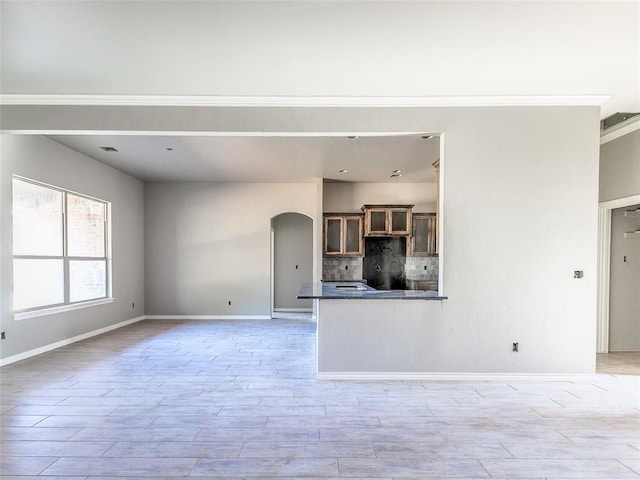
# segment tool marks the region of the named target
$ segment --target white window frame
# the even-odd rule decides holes
[[[12,259],[54,259],[63,261],[64,302],[14,311],[14,320],[20,320],[65,312],[113,302],[112,289],[112,264],[111,219],[111,202],[81,193],[69,190],[17,175],[13,175],[13,179],[56,191],[62,193],[62,216],[60,220],[63,233],[63,250],[62,255],[55,256],[37,255],[12,255]],[[67,210],[67,195],[71,195],[102,203],[105,209],[104,229],[105,257],[81,257],[68,255]],[[97,298],[72,302],[70,300],[70,282],[69,263],[75,260],[105,260],[106,289],[105,296]]]

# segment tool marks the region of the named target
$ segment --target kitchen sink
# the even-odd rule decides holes
[[[360,285],[336,285],[335,288],[339,290],[366,290],[368,289],[364,286]]]

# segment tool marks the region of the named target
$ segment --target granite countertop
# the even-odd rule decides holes
[[[439,296],[437,291],[425,290],[378,290],[359,282],[345,282],[321,282],[313,283],[309,282],[302,285],[297,296],[298,299],[368,299],[432,300],[442,300],[448,297]]]

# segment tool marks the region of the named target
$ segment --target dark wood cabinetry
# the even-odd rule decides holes
[[[363,236],[362,232],[363,216],[358,214],[344,214],[333,213],[324,215],[324,246],[323,250],[325,256],[342,256],[355,257],[363,255]]]
[[[412,219],[412,230],[410,255],[415,256],[433,256],[437,255],[437,217],[435,213],[415,213]]]
[[[365,236],[407,236],[412,234],[412,211],[413,205],[365,205],[362,207],[364,214]]]
[[[412,213],[413,205],[363,205],[363,214],[349,213],[324,213],[324,219],[323,252],[325,256],[359,257],[364,255],[364,237],[403,237],[406,241],[406,256],[437,256],[437,213]]]

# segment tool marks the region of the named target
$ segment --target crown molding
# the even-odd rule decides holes
[[[601,106],[609,99],[608,95],[558,95],[540,96],[536,95],[494,96],[381,96],[372,97],[362,96],[186,96],[164,95],[50,95],[6,94],[0,96],[0,105],[90,106],[179,106],[183,107],[198,106],[221,107],[481,107],[504,106]]]

